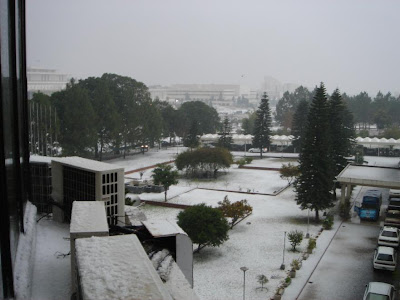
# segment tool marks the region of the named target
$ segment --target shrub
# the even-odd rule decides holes
[[[316,239],[314,238],[310,238],[308,242],[308,244],[307,249],[310,254],[315,247],[316,249]]]
[[[332,229],[334,223],[334,219],[332,215],[328,214],[324,220],[323,221],[322,225],[325,230],[328,230]]]
[[[302,231],[301,231],[293,230],[295,231],[290,231],[288,234],[288,238],[291,245],[292,245],[292,249],[293,251],[297,251],[296,248],[302,241],[304,235]]]
[[[285,282],[288,286],[291,282],[291,279],[288,275],[288,277],[286,277]]]
[[[250,164],[253,160],[253,158],[249,157],[248,157],[244,158],[244,159],[246,163],[246,164]]]
[[[291,267],[295,270],[298,270],[300,267],[300,263],[297,259],[293,259],[291,263]]]
[[[231,224],[230,222],[231,229],[240,221],[247,217],[248,215],[252,213],[252,206],[249,205],[245,199],[231,203],[228,198],[228,196],[225,196],[223,201],[218,202],[219,206],[218,209],[223,213],[224,217],[231,218]]]
[[[233,158],[231,153],[227,149],[223,148],[200,148],[193,151],[186,151],[178,155],[175,162],[176,166],[178,170],[185,170],[187,175],[190,175],[196,177],[212,177],[216,178],[218,170],[231,167],[230,166],[233,162]]]
[[[268,283],[269,280],[268,279],[265,275],[261,274],[262,275],[258,275],[257,278],[258,283],[261,284],[261,289],[264,289],[264,284]]]
[[[280,177],[287,180],[289,185],[300,175],[300,171],[298,166],[293,165],[290,163],[289,162],[286,166],[284,163],[280,169]]]
[[[340,202],[339,207],[339,214],[341,218],[345,221],[349,220],[350,218],[350,204],[349,200],[345,200],[345,202],[344,203]]]
[[[209,245],[214,246],[218,246],[228,239],[228,234],[229,226],[227,221],[220,210],[206,205],[204,203],[192,206],[180,212],[177,216],[178,220],[177,224],[185,231],[194,243],[198,244],[198,249],[195,251],[199,252],[202,247]]]
[[[245,166],[244,165],[246,164],[246,160],[243,158],[238,160],[235,162],[239,167]]]

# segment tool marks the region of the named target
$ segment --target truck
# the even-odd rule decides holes
[[[379,218],[381,205],[382,203],[382,192],[379,190],[372,189],[366,191],[363,196],[361,204],[359,207],[355,207],[355,210],[358,211],[358,214],[361,220],[371,220],[375,221]]]

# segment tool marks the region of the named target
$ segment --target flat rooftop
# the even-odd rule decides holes
[[[352,165],[348,164],[337,177],[337,181],[341,183],[346,183],[354,185],[372,186],[379,187],[389,188],[394,189],[400,189],[400,168],[392,168],[372,166],[366,166]]]
[[[159,300],[172,300],[172,297],[166,289],[139,241],[135,235],[119,235],[121,236],[81,238],[76,240],[76,248],[77,266],[79,270],[83,299],[90,300],[106,299]]]
[[[111,164],[98,161],[75,156],[71,157],[53,158],[52,157],[52,161],[60,163],[64,165],[70,166],[76,168],[91,171],[103,172],[114,171],[120,171],[120,170],[124,171],[124,168]]]

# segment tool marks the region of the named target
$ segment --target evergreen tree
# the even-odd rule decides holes
[[[263,153],[262,149],[270,146],[270,139],[272,119],[271,118],[271,112],[269,106],[269,102],[268,97],[266,92],[264,92],[260,105],[256,112],[256,117],[254,125],[253,138],[253,146],[260,149],[260,156],[261,158]]]
[[[328,208],[332,206],[332,197],[331,193],[332,185],[332,174],[330,159],[329,116],[329,109],[326,92],[322,82],[320,87],[316,89],[315,95],[310,107],[306,132],[299,158],[299,165],[300,173],[296,185],[296,201],[301,209],[307,209],[309,204],[311,204],[310,209],[315,211],[315,215],[317,222],[319,219],[319,211]]]
[[[230,150],[232,146],[233,142],[231,131],[232,130],[230,122],[228,118],[229,117],[225,117],[222,126],[222,130],[219,134],[220,136],[218,142],[218,146]]]
[[[301,151],[305,133],[306,129],[308,113],[309,109],[309,105],[307,100],[301,100],[294,114],[293,119],[292,128],[291,132],[294,137],[294,139],[292,142],[294,148],[299,152]]]
[[[189,132],[183,141],[184,146],[192,148],[194,148],[198,147],[200,143],[199,140],[199,131],[198,124],[196,120],[193,120],[190,127]]]
[[[347,109],[343,101],[340,93],[337,88],[333,93],[330,100],[329,105],[330,136],[331,140],[331,158],[333,165],[333,175],[335,176],[339,174],[347,164],[347,159],[345,158],[351,154],[352,141],[354,138],[354,133],[351,115]]]
[[[167,200],[167,192],[170,186],[178,183],[178,171],[174,170],[171,169],[174,168],[170,165],[162,164],[158,164],[157,167],[153,171],[152,177],[154,181],[154,184],[158,185],[159,184],[163,186],[164,187],[165,203]]]

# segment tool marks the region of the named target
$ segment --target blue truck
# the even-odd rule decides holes
[[[380,213],[380,209],[382,202],[382,192],[379,190],[367,190],[364,194],[360,207],[355,207],[355,209],[358,213],[360,219],[367,220],[372,220],[376,221],[379,217]]]

